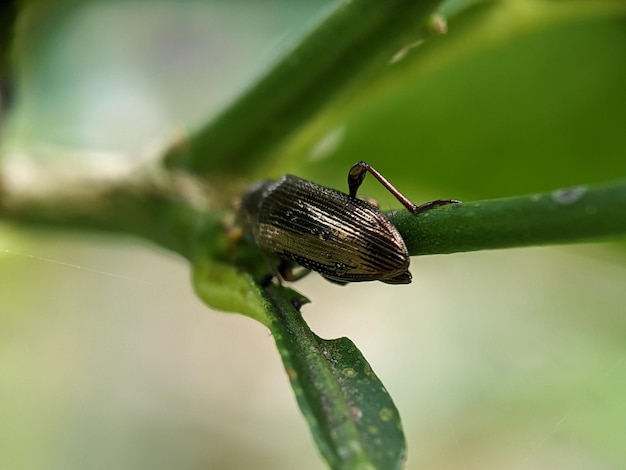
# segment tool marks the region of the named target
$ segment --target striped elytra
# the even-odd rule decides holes
[[[379,280],[391,284],[406,284],[412,282],[409,269],[410,258],[403,239],[385,215],[369,203],[343,193],[291,175],[287,175],[278,180],[264,180],[253,185],[242,198],[240,216],[245,228],[261,251],[274,253],[303,267],[318,272],[327,279],[339,283]]]

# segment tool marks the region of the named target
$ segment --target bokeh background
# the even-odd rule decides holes
[[[193,295],[185,261],[139,240],[57,232],[35,232],[4,224],[0,228],[0,469],[316,469],[323,468],[291,391],[269,331],[248,318],[208,310]],[[334,286],[312,274],[295,287],[314,301],[302,310],[312,329],[323,337],[348,336],[357,344],[393,396],[402,416],[409,447],[407,469],[617,469],[626,467],[626,260],[623,240],[599,244],[533,248],[413,258],[411,286],[364,285]],[[361,77],[308,124],[293,135],[248,178],[294,173],[343,189],[347,168],[357,160],[367,159],[416,202],[446,196],[466,200],[506,196],[620,178],[626,175],[626,8],[616,1],[512,1],[443,3],[450,17],[448,34],[408,47],[403,59]],[[15,111],[4,132],[3,159],[30,159],[54,173],[106,167],[149,158],[153,149],[209,121],[327,15],[336,2],[241,1],[237,2],[33,2],[19,22],[17,51],[19,84]],[[398,206],[377,184],[366,181],[363,192],[380,199],[383,208]]]

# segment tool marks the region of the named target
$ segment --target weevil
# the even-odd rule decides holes
[[[452,199],[431,201],[417,206],[394,187],[377,171],[363,160],[352,166],[348,174],[349,194],[338,191],[292,175],[285,175],[280,180],[262,180],[250,187],[241,199],[240,218],[244,229],[263,253],[274,253],[282,259],[280,270],[282,278],[290,280],[293,262],[306,269],[318,272],[327,279],[338,284],[376,280],[391,284],[409,284],[412,278],[409,268],[410,257],[403,239],[387,217],[374,205],[355,196],[368,171],[411,212],[417,214],[442,205],[460,202]]]

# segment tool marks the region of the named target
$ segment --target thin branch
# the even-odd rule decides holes
[[[13,182],[7,168],[0,169],[0,219],[17,221],[23,224],[67,229],[90,230],[138,235],[189,258],[194,255],[196,236],[221,222],[223,204],[216,204],[206,185],[187,175],[158,168],[142,168],[122,178],[66,182],[53,177],[54,185],[47,186],[44,180],[21,186]],[[626,235],[626,179],[617,182],[563,189],[546,193],[472,202],[442,207],[417,215],[404,211],[393,213],[392,220],[403,237],[411,255],[436,254],[538,245],[558,244],[597,240]]]
[[[626,235],[626,179],[606,184],[581,186],[537,194],[472,202],[456,205],[446,206],[415,216],[404,210],[392,216],[392,220],[402,235],[411,255],[439,254],[503,248],[595,241]]]
[[[182,168],[199,175],[226,169],[236,169],[240,175],[242,168],[259,160],[260,156],[297,129],[319,109],[325,106],[349,82],[362,75],[368,67],[386,66],[395,54],[407,45],[441,30],[440,23],[427,21],[442,0],[388,0],[383,2],[376,0],[340,2],[334,11],[305,39],[263,78],[220,116],[189,139],[187,148],[170,152],[167,164],[173,168]]]
[[[47,175],[45,171],[36,171],[30,164],[21,170],[13,166],[3,164],[0,168],[0,220],[17,222],[29,226],[133,235],[152,241],[189,259],[193,256],[195,237],[211,224],[219,224],[220,212],[212,200],[207,186],[188,175],[163,170],[157,167],[147,166],[108,178],[101,175],[80,174],[75,176]]]

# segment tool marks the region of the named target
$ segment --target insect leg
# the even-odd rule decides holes
[[[366,162],[360,161],[352,166],[349,171],[348,178],[349,194],[351,198],[356,198],[356,194],[358,189],[362,183],[366,175],[369,166]]]
[[[411,212],[415,213],[417,206],[399,191],[385,178],[376,170],[363,160],[357,163],[350,169],[348,177],[349,193],[351,197],[356,197],[356,193],[365,178],[366,172],[370,172],[387,190]]]
[[[291,261],[282,259],[278,267],[278,271],[283,279],[288,282],[294,282],[299,280],[303,278],[309,274],[311,270],[304,268],[299,267],[296,265]],[[298,267],[298,271],[295,270],[294,267]]]
[[[460,201],[452,199],[440,200],[431,201],[418,206],[410,200],[399,191],[385,178],[365,161],[361,161],[353,165],[348,174],[349,195],[354,198],[365,177],[366,173],[369,172],[400,202],[413,214],[421,213],[442,205],[460,203]]]
[[[427,202],[415,207],[411,212],[414,214],[425,212],[437,207],[450,204],[460,204],[461,201],[453,199],[443,199],[439,200],[435,200]]]
[[[270,284],[273,278],[276,278],[279,284],[282,284],[281,279],[283,278],[280,271],[280,265],[278,268],[272,261],[269,254],[264,250],[260,250],[261,254],[263,257],[271,273],[266,274],[258,283],[262,286],[266,286]]]

